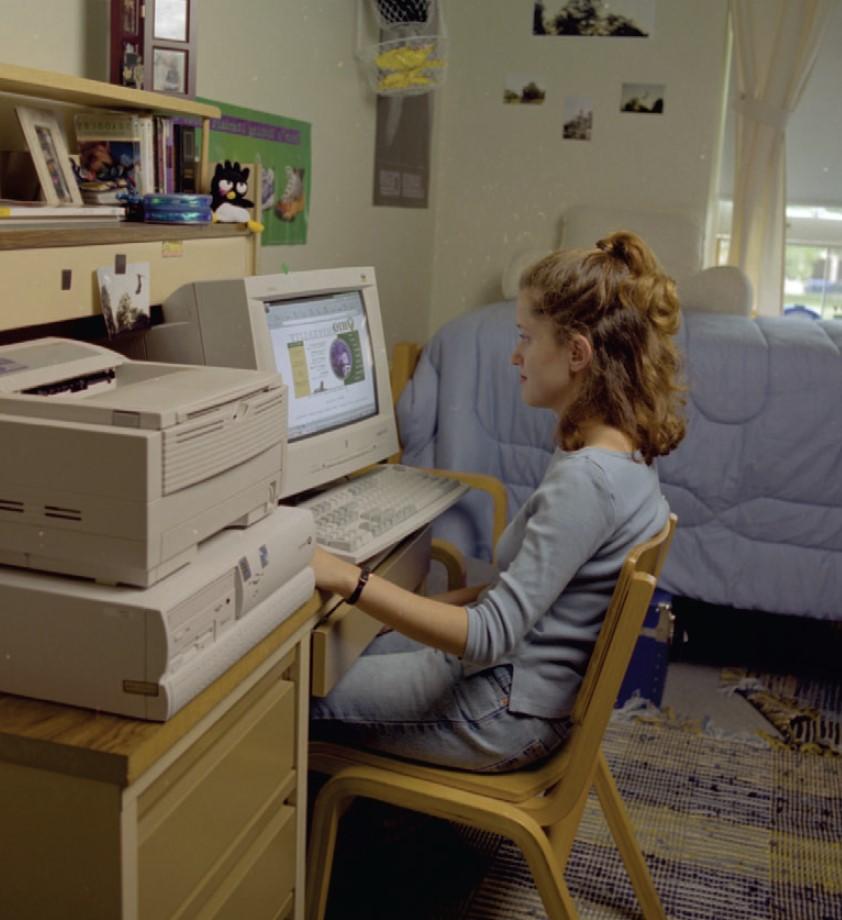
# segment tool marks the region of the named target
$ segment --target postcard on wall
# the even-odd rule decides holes
[[[654,35],[655,0],[563,0],[535,0],[533,11],[533,34],[549,36],[621,37],[645,38]]]
[[[572,96],[565,97],[563,113],[563,130],[562,135],[564,139],[586,141],[590,141],[592,137],[593,121],[593,106],[592,101],[589,97]]]
[[[109,338],[130,332],[147,328],[150,324],[150,266],[148,262],[138,262],[125,264],[125,271],[118,272],[113,266],[101,267],[97,269],[97,276],[101,309]]]
[[[624,83],[622,85],[620,111],[637,114],[664,114],[665,84]]]
[[[206,99],[196,100],[218,106],[222,112],[222,117],[211,121],[210,146],[210,164],[232,162],[260,164],[260,188],[261,220],[263,224],[262,243],[266,245],[306,243],[309,220],[311,140],[311,123]]]
[[[517,73],[508,73],[505,79],[503,98],[505,104],[543,104],[546,96],[545,82],[543,78],[533,74]]]

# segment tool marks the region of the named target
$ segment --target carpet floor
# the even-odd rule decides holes
[[[839,759],[772,746],[761,739],[715,737],[656,715],[612,721],[603,745],[669,917],[679,920],[829,920],[842,917],[842,772]],[[329,918],[399,918],[403,920],[516,920],[546,917],[524,860],[508,841],[441,821],[370,802],[358,802],[342,821],[329,909]],[[598,806],[592,796],[567,868],[567,884],[584,920],[628,920],[639,915],[633,893]]]

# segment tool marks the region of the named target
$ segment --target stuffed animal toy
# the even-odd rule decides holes
[[[241,167],[240,163],[227,160],[222,163],[217,163],[211,182],[211,192],[212,198],[211,207],[214,213],[214,221],[246,223],[253,232],[263,231],[263,225],[252,219],[249,209],[254,206],[254,202],[246,198],[247,182],[250,171],[248,167]]]

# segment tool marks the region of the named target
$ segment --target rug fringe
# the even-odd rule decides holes
[[[657,725],[719,740],[739,742],[758,748],[765,748],[766,744],[753,731],[730,731],[717,727],[708,715],[700,719],[687,717],[676,713],[671,706],[658,707],[650,701],[635,693],[624,704],[613,711],[611,721],[620,723],[637,722]]]

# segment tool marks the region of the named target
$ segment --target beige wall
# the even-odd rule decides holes
[[[656,3],[655,35],[652,39],[547,37],[531,36],[533,0],[461,0],[446,5],[450,44],[450,69],[440,102],[435,256],[431,328],[437,328],[447,317],[500,297],[499,276],[513,251],[557,246],[564,208],[577,204],[689,212],[703,224],[715,150],[724,63],[727,0],[674,0]],[[622,82],[666,83],[664,116],[635,116],[618,112]],[[561,140],[564,96],[590,96],[595,114],[592,142]],[[532,73],[544,79],[548,97],[540,106],[504,105],[501,100],[506,72]],[[548,13],[559,10],[562,0],[546,0]]]
[[[563,209],[575,203],[688,211],[703,220],[714,157],[721,90],[727,0],[674,0],[657,3],[654,39],[535,38],[531,34],[533,0],[447,0],[444,7],[450,41],[448,82],[436,95],[432,204],[428,210],[374,208],[371,203],[376,99],[366,86],[354,57],[357,29],[356,0],[200,0],[198,90],[204,96],[309,121],[312,125],[312,191],[308,245],[264,248],[261,269],[267,271],[359,264],[376,266],[388,340],[423,339],[449,317],[500,297],[499,277],[512,252],[557,244]],[[0,60],[105,79],[108,0],[0,0],[0,14],[8,27],[0,31]],[[621,115],[618,110],[622,81],[666,83],[666,112],[662,117]],[[561,140],[562,105],[565,95],[591,96],[596,116],[591,143]],[[533,72],[545,79],[548,96],[543,107],[503,106],[503,81],[508,71]],[[551,12],[562,0],[546,0]]]

